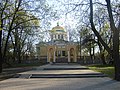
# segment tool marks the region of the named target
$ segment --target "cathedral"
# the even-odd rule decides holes
[[[38,59],[42,60],[43,59],[47,59],[45,60],[49,63],[70,63],[77,62],[77,44],[73,42],[68,41],[68,36],[67,32],[63,27],[59,26],[59,24],[56,25],[58,26],[53,27],[52,30],[49,31],[50,37],[51,38],[49,42],[40,42],[37,44],[36,45]]]

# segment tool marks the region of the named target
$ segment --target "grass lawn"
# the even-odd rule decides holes
[[[103,73],[107,75],[109,76],[107,77],[114,78],[114,74],[115,70],[114,72],[114,67],[110,65],[89,65],[88,68],[95,71]]]

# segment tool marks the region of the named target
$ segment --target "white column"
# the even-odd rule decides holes
[[[53,33],[53,40],[55,40],[55,35]]]
[[[56,39],[58,39],[58,34],[56,34]]]
[[[70,51],[68,51],[68,62],[70,62]]]
[[[65,35],[63,35],[63,40],[66,40]]]
[[[60,51],[61,56],[62,58],[62,51]]]
[[[55,50],[54,52],[54,57],[53,62],[56,62]]]
[[[74,62],[77,62],[77,60],[76,49],[74,52]]]

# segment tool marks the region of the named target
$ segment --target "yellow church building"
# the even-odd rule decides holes
[[[49,42],[41,42],[38,44],[36,46],[38,59],[43,60],[41,59],[46,59],[48,63],[66,63],[77,62],[77,54],[78,50],[77,48],[77,44],[73,42],[69,42],[68,40],[68,36],[66,31],[63,27],[59,26],[59,24],[56,25],[58,26],[53,27],[52,30],[49,31],[50,37],[51,38]]]

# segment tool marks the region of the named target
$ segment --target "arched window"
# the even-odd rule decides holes
[[[64,39],[62,34],[61,37],[62,41]]]
[[[62,51],[62,56],[65,56],[65,51]]]
[[[56,35],[54,35],[55,37],[56,40]]]
[[[73,56],[74,54],[74,48],[71,48],[70,51],[70,55]]]
[[[60,39],[60,35],[58,35],[58,39]]]

